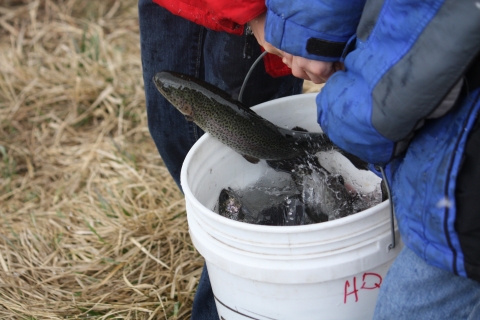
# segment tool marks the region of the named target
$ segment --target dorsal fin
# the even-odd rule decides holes
[[[307,132],[309,131],[301,127],[297,126],[294,127],[290,130],[294,131]]]

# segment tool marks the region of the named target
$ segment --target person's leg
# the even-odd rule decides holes
[[[197,77],[200,75],[204,28],[172,14],[150,0],[139,0],[139,13],[141,52],[148,121],[150,133],[165,164],[176,183],[180,188],[180,172],[183,161],[188,151],[200,136],[197,126],[185,120],[184,116],[168,103],[166,99],[158,92],[152,80],[156,73],[164,70],[173,71],[189,74]]]
[[[215,300],[209,277],[207,268],[205,263],[202,272],[197,289],[194,299],[191,316],[191,320],[218,320],[219,316],[216,307]]]
[[[181,72],[201,78],[215,85],[237,97],[246,74],[260,52],[258,45],[255,46],[255,56],[248,60],[243,60],[243,37],[208,30],[172,14],[149,0],[139,0],[139,11],[141,50],[149,129],[152,137],[165,164],[176,183],[180,188],[180,172],[183,161],[188,151],[203,133],[197,126],[187,120],[157,92],[152,80],[155,73],[164,70]],[[273,79],[265,73],[263,63],[259,63],[248,82],[243,101],[249,106],[280,97],[300,93],[303,81],[292,76]],[[192,311],[192,320],[212,319],[218,319],[211,287],[206,268],[204,268],[197,290]]]
[[[149,130],[160,154],[166,166],[180,188],[180,171],[184,159],[190,148],[203,133],[196,125],[188,121],[158,92],[153,83],[152,79],[155,73],[164,70],[180,72],[200,78],[215,85],[228,92],[236,99],[246,74],[260,52],[259,46],[255,44],[255,55],[249,60],[243,59],[244,37],[221,32],[215,32],[190,22],[180,17],[176,16],[149,0],[139,0],[139,11],[141,51]],[[300,93],[303,81],[290,76],[278,78],[273,78],[266,74],[263,63],[259,63],[250,78],[243,99],[245,105],[250,106],[279,97]]]
[[[392,265],[381,286],[374,315],[374,320],[389,319],[420,319],[425,320],[432,319],[480,319],[480,283],[470,279],[457,276],[450,272],[429,265],[405,246]]]

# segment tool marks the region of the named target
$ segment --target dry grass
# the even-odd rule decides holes
[[[148,133],[141,72],[136,1],[85,1],[75,0],[53,1],[7,1],[0,3],[0,319],[11,319],[117,318],[126,319],[184,319],[189,317],[195,286],[199,278],[203,261],[191,244],[187,229],[183,198],[161,161]]]
[[[323,88],[324,84],[314,84],[313,82],[309,81],[304,81],[303,92],[304,93],[311,93],[318,92]]]
[[[89,1],[71,0],[3,0],[0,5],[0,319],[189,319],[194,291],[204,262],[192,245],[188,235],[183,198],[161,161],[147,130],[140,59],[136,0]]]

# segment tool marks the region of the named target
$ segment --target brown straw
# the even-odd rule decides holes
[[[194,294],[204,261],[192,245],[189,236],[183,197],[164,166],[148,133],[140,59],[137,1],[129,0],[106,1],[54,0],[5,0],[0,3],[0,319],[189,319]]]

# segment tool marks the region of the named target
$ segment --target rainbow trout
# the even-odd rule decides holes
[[[255,164],[261,159],[269,160],[268,164],[281,170],[286,167],[282,161],[292,159],[298,159],[321,151],[336,150],[345,155],[358,167],[355,161],[360,160],[352,155],[348,155],[333,144],[331,140],[323,133],[314,133],[298,130],[290,130],[278,127],[231,97],[228,93],[212,85],[193,77],[178,73],[164,71],[156,74],[153,79],[157,88],[164,97],[185,116],[187,120],[192,121],[205,131],[240,154],[247,160]],[[276,161],[280,161],[278,167]]]

